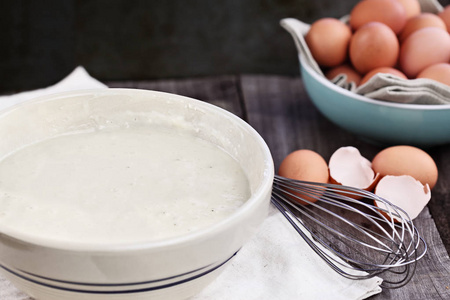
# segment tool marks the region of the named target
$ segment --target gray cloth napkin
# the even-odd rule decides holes
[[[378,74],[374,76],[362,86],[357,87],[354,82],[347,82],[347,75],[341,74],[330,80],[335,84],[343,88],[372,99],[380,100],[399,103],[418,104],[450,104],[450,86],[428,79],[418,79],[406,80],[387,74]],[[319,74],[324,76],[322,71],[313,57],[305,41],[304,36],[309,31],[310,25],[293,18],[287,18],[280,21],[281,26],[289,32],[294,40],[298,53],[309,66]],[[419,0],[423,12],[439,13],[444,8],[435,0]],[[345,16],[340,19],[344,22],[348,21],[348,16]]]
[[[406,80],[390,74],[378,73],[362,85],[356,88],[353,87],[353,91],[361,95],[371,98],[393,102],[415,104],[450,104],[450,87],[444,84],[428,79],[414,79]]]
[[[260,227],[258,232],[239,252],[215,281],[192,300],[261,300],[284,299],[328,299],[343,300],[364,299],[380,292],[381,278],[376,277],[364,280],[350,280],[339,275],[323,262],[303,240],[279,212],[272,208],[268,217]],[[16,95],[0,97],[0,110],[13,105],[41,95],[68,90],[91,88],[106,88],[104,84],[91,77],[82,67],[78,67],[73,73],[54,86],[34,91],[21,93]],[[0,300],[32,300],[28,296],[18,290],[6,279],[0,274]]]
[[[443,10],[443,6],[436,0],[418,0],[419,3],[421,7],[421,11],[424,12],[428,12],[436,14],[437,13]]]
[[[304,59],[309,66],[320,75],[324,76],[324,75],[318,64],[313,57],[305,40],[304,37],[310,29],[310,25],[293,18],[285,18],[280,21],[281,26],[287,30],[291,35],[293,39],[298,52]]]

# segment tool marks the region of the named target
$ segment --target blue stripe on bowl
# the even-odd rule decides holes
[[[105,287],[131,286],[148,284],[160,282],[178,278],[181,277],[204,270],[215,264],[211,264],[204,267],[199,268],[195,270],[165,278],[148,281],[137,282],[129,283],[89,283],[79,282],[60,280],[48,277],[42,276],[22,270],[18,270],[21,272],[36,278],[43,279],[49,281],[67,284],[74,285],[88,286]],[[232,258],[230,257],[227,261]]]
[[[0,268],[20,278],[38,285],[44,286],[50,288],[71,292],[91,294],[128,294],[145,292],[167,288],[182,284],[202,277],[218,269],[232,259],[237,253],[238,251],[221,263],[208,269],[211,265],[178,275],[166,278],[149,281],[129,283],[107,284],[84,283],[58,280],[36,275],[34,274],[25,272],[22,274],[0,264]],[[204,270],[203,272],[181,280],[156,286],[133,289],[108,291],[109,290],[92,290],[82,289],[82,286],[109,287],[132,287],[138,285],[152,284],[169,280],[180,277],[186,276],[186,275],[200,271],[200,270]],[[62,283],[81,286],[78,288],[71,288],[54,285],[57,283]],[[54,282],[55,284],[42,282],[27,276],[28,275]]]

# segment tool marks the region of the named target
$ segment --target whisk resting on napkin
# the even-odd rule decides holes
[[[411,278],[414,272],[417,261],[425,255],[428,247],[405,211],[386,200],[370,192],[347,186],[301,181],[275,176],[272,194],[272,202],[289,221],[299,234],[318,255],[334,270],[344,277],[357,280],[383,275],[382,287],[391,288],[397,288],[405,285]],[[302,205],[298,203],[305,203],[310,205]]]

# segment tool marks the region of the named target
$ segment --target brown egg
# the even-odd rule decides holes
[[[408,19],[417,15],[421,13],[421,9],[420,4],[418,0],[396,0],[401,3],[404,8],[406,12],[407,19]]]
[[[282,162],[279,168],[278,174],[284,177],[299,180],[323,183],[327,183],[329,178],[328,167],[326,162],[322,156],[312,150],[302,149],[290,153]],[[294,193],[308,201],[315,202],[315,199],[301,195],[297,193],[293,192]],[[297,200],[300,204],[308,204],[305,201]]]
[[[388,67],[380,67],[382,68],[377,68],[367,73],[362,79],[360,83],[361,86],[377,73],[384,73],[391,74],[404,79],[407,79],[406,75],[405,75],[400,71],[394,68]]]
[[[396,34],[400,32],[405,24],[407,18],[405,9],[399,1],[395,0],[365,0],[357,3],[352,10],[350,14],[350,24],[353,30],[357,30],[362,26],[370,22],[380,22],[390,27]]]
[[[372,167],[374,171],[382,176],[391,175],[397,176],[408,175],[420,181],[423,185],[428,184],[432,189],[435,185],[438,178],[438,170],[434,161],[428,153],[418,148],[411,146],[402,145],[400,146],[395,146],[384,149],[376,155],[372,161]]]
[[[429,66],[439,63],[444,63],[449,62],[450,56],[450,36],[448,32],[442,29],[434,27],[427,27],[418,30],[410,35],[401,45],[399,60],[400,68],[403,72],[406,75],[410,78],[414,78],[423,70]]]
[[[428,67],[422,71],[418,74],[417,78],[426,78],[434,80],[450,86],[450,64],[448,63],[440,63],[438,64],[432,65]]]
[[[450,5],[447,5],[444,9],[444,10],[439,13],[438,16],[443,20],[446,25],[447,30],[450,34]]]
[[[350,41],[349,53],[351,62],[357,71],[364,74],[376,68],[383,67],[393,67],[397,62],[399,50],[399,44],[396,34],[387,26],[378,22],[370,22],[372,23],[365,24],[354,33]]]
[[[305,40],[314,58],[320,66],[331,67],[339,65],[343,63],[347,57],[348,45],[352,34],[350,28],[342,22],[333,18],[323,18],[313,23],[305,37]]]
[[[347,77],[347,82],[354,82],[358,86],[361,79],[361,76],[354,68],[347,64],[345,64],[333,68],[329,70],[325,73],[326,78],[330,80],[334,79],[337,76],[341,74],[345,74]]]
[[[408,19],[399,37],[400,41],[403,41],[414,32],[422,28],[429,27],[436,27],[441,29],[446,30],[446,25],[442,19],[436,15],[431,13],[423,13],[412,18]]]

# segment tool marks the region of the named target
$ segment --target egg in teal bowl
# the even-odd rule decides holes
[[[413,104],[397,103],[373,99],[352,92],[336,85],[312,69],[306,62],[303,57],[299,54],[301,75],[307,93],[312,102],[323,115],[333,123],[367,141],[385,146],[392,145],[411,145],[424,148],[450,143],[450,104]]]

